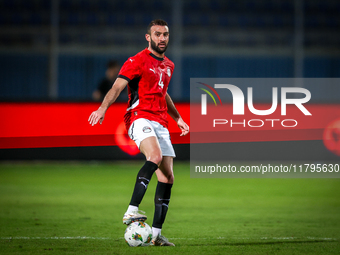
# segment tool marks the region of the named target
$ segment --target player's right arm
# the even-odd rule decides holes
[[[104,99],[100,107],[95,111],[91,114],[88,120],[90,125],[94,126],[94,125],[98,123],[98,121],[101,125],[104,119],[105,115],[105,114],[110,105],[115,102],[121,92],[126,86],[128,83],[127,79],[117,78],[112,87],[108,92],[104,98]]]

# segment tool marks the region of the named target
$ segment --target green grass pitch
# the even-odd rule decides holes
[[[175,180],[169,212],[162,233],[177,245],[174,247],[128,247],[123,238],[125,227],[121,221],[131,196],[136,174],[143,162],[117,162],[113,163],[77,162],[64,162],[24,163],[0,163],[0,254],[191,254],[340,254],[340,179],[192,179],[189,175],[189,163],[175,162]],[[152,224],[153,212],[153,199],[156,182],[154,175],[140,209],[145,211],[149,217],[146,223]]]

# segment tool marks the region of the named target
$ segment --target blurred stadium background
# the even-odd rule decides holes
[[[117,59],[122,63],[130,56],[135,54],[147,45],[144,36],[146,27],[152,19],[162,18],[168,21],[171,31],[171,40],[168,55],[176,64],[176,73],[170,91],[175,99],[184,101],[189,99],[188,82],[191,77],[340,77],[340,71],[340,33],[340,2],[336,0],[242,0],[238,1],[226,0],[177,0],[173,1],[155,0],[135,1],[129,0],[0,0],[0,29],[0,66],[1,100],[44,100],[48,99],[69,100],[90,100],[92,91],[103,74],[107,60],[112,58]]]
[[[242,0],[238,1],[228,0],[147,0],[143,1],[119,0],[0,0],[0,75],[2,112],[6,111],[7,103],[30,102],[90,102],[92,92],[96,89],[98,82],[104,75],[106,63],[110,59],[116,59],[122,64],[130,56],[135,54],[147,46],[144,36],[146,28],[151,20],[157,18],[165,19],[169,23],[171,35],[167,56],[175,62],[176,68],[168,91],[176,102],[188,102],[190,77],[340,77],[340,2],[336,0]],[[18,149],[2,150],[2,159],[27,158],[58,158],[60,148],[41,150],[37,149],[31,154]],[[333,93],[313,93],[313,100],[320,103],[339,102],[339,89]],[[91,155],[103,155],[103,153],[85,153],[86,148],[78,148],[78,156],[71,156],[70,151],[61,153],[67,158],[84,159]],[[105,147],[105,158],[111,158],[114,148]],[[186,146],[178,154],[188,159],[188,151]],[[115,151],[119,158],[129,157]],[[99,105],[92,103],[93,110]]]
[[[143,159],[141,154],[135,155],[121,126],[126,105],[120,102],[108,111],[103,125],[91,127],[87,121],[88,115],[100,105],[92,100],[92,94],[105,74],[107,60],[116,59],[121,63],[147,46],[144,36],[147,26],[152,19],[163,18],[169,23],[171,36],[167,56],[177,65],[168,90],[186,121],[190,122],[189,99],[190,78],[197,77],[213,78],[218,77],[243,78],[340,77],[340,0],[108,0],[0,0],[0,254],[23,254],[132,254],[122,238],[125,227],[121,223],[121,216],[126,207],[137,170],[142,162],[123,160]],[[294,254],[339,254],[339,245],[339,179],[278,179],[213,179],[189,178],[190,137],[180,138],[175,122],[170,120],[170,130],[177,156],[175,163],[176,183],[164,234],[176,243],[175,254]],[[310,163],[339,163],[339,157],[327,150],[322,141],[322,129],[316,130],[318,140],[283,141],[257,142],[230,142],[225,152],[226,160],[239,165],[263,164]],[[330,91],[311,86],[313,107],[328,106],[328,116],[340,117],[340,85],[335,84]],[[141,207],[150,217],[154,207],[153,198],[156,181],[154,177]],[[254,89],[254,102],[270,103],[262,100],[271,92],[260,86]],[[147,254],[171,254],[170,250],[150,249]],[[336,137],[340,154],[340,131]],[[37,162],[33,160],[57,160],[50,162]],[[97,162],[100,160],[113,160],[113,162]],[[193,211],[199,221],[192,219]],[[61,160],[86,160],[65,162]]]

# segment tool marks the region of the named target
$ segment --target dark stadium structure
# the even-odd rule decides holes
[[[91,94],[102,75],[107,60],[114,58],[123,63],[130,56],[146,46],[144,36],[146,27],[151,20],[160,17],[168,21],[171,33],[171,46],[167,54],[175,62],[177,75],[172,82],[170,90],[176,100],[184,101],[189,99],[189,77],[292,77],[297,76],[294,67],[296,60],[295,50],[299,48],[296,38],[296,28],[302,21],[303,43],[304,55],[302,56],[303,68],[298,77],[340,77],[339,47],[340,43],[340,2],[336,0],[295,1],[291,0],[177,0],[173,1],[157,0],[147,0],[143,1],[123,0],[0,0],[0,66],[1,100],[44,100],[51,98],[61,100],[91,100]],[[57,59],[57,83],[55,91],[50,93],[51,54]],[[295,5],[300,2],[300,7]]]
[[[169,93],[176,102],[189,102],[190,94],[190,78],[196,77],[247,78],[340,77],[340,1],[332,0],[155,0],[0,0],[0,102],[90,102],[92,93],[103,75],[108,60],[115,59],[121,63],[147,46],[144,36],[147,26],[152,19],[161,18],[168,22],[170,30],[170,47],[166,54],[175,64],[175,71],[169,87]],[[251,143],[247,146],[230,143],[229,157],[233,160],[262,160],[261,155],[266,155],[267,159],[277,159],[275,152],[285,150],[287,154],[279,154],[286,159],[313,159],[317,155],[323,155],[328,160],[336,157],[326,150],[321,141],[293,141],[289,142],[275,142]],[[131,159],[116,147],[73,147],[67,148],[1,149],[0,159]],[[312,99],[314,103],[339,103],[339,86],[332,91],[325,93],[314,88]],[[178,144],[178,159],[189,159],[189,144]],[[265,92],[260,91],[254,95],[254,101],[263,102],[262,96]],[[239,154],[238,147],[248,148],[243,154]]]

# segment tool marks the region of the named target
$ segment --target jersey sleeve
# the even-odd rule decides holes
[[[135,57],[131,57],[124,63],[118,75],[119,78],[122,78],[128,81],[129,82],[133,79],[139,77],[141,74],[140,66],[138,63],[138,59]]]

